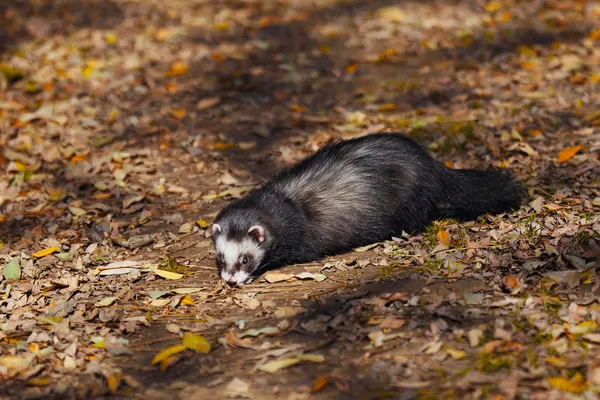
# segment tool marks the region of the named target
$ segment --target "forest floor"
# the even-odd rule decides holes
[[[340,399],[530,399],[597,398],[600,387],[600,157],[600,1],[522,1],[196,0],[16,0],[0,6],[0,398],[289,399],[331,398]],[[509,168],[527,187],[528,199],[519,211],[463,223],[439,220],[423,231],[310,264],[285,267],[241,288],[228,288],[216,275],[208,228],[219,208],[330,141],[377,132],[403,132],[427,145],[436,158],[455,168]]]

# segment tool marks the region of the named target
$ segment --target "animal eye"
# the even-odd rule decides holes
[[[249,261],[248,257],[246,256],[244,256],[242,260],[242,264],[244,264],[244,265],[248,263]]]

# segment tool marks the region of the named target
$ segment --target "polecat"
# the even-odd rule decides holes
[[[424,147],[403,135],[386,133],[369,135],[326,146],[294,166],[281,172],[260,188],[231,203],[220,212],[212,227],[212,237],[216,252],[216,263],[219,274],[230,286],[250,282],[255,274],[267,267],[275,267],[318,260],[324,256],[342,253],[357,247],[385,240],[404,232],[411,233],[441,217],[450,217],[463,220],[472,219],[484,213],[500,213],[519,207],[521,200],[521,186],[509,172],[450,169],[430,156]]]

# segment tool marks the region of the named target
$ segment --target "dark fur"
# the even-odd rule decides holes
[[[348,251],[356,247],[388,239],[405,231],[411,233],[442,217],[451,217],[463,220],[472,219],[484,213],[499,213],[520,207],[521,187],[509,172],[492,170],[484,171],[451,169],[430,157],[426,149],[405,136],[397,134],[373,134],[327,146],[289,169],[282,171],[262,187],[222,209],[215,222],[220,224],[228,237],[241,239],[252,225],[262,225],[268,233],[264,245],[267,251],[262,267],[274,267],[317,260],[323,257]],[[345,184],[344,179],[348,180],[347,171],[364,178]],[[297,188],[289,190],[296,181],[301,183]],[[312,179],[305,179],[308,173]]]

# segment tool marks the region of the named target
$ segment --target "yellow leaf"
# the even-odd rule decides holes
[[[497,1],[491,1],[485,5],[485,10],[488,12],[494,12],[500,10],[502,7],[503,9],[503,4],[501,2]]]
[[[587,389],[589,385],[581,373],[578,372],[569,380],[562,377],[553,377],[548,379],[548,383],[552,386],[560,390],[572,392],[577,394],[581,393]]]
[[[400,7],[396,6],[389,6],[378,9],[377,13],[379,17],[387,20],[393,22],[401,22],[405,19],[406,15]]]
[[[21,162],[17,161],[13,161],[13,162],[15,166],[19,172],[26,172],[28,169],[28,167],[24,164]]]
[[[395,48],[388,48],[381,53],[379,57],[382,58],[387,58],[397,54],[398,52],[399,51]]]
[[[182,342],[185,347],[196,352],[206,354],[211,351],[211,346],[203,336],[191,333],[187,333],[183,338]]]
[[[183,75],[187,73],[188,72],[188,68],[187,64],[181,61],[176,61],[171,64],[171,69],[166,72],[165,74],[167,77],[171,77]]]
[[[180,119],[184,118],[186,115],[186,110],[184,109],[171,109],[170,111],[169,109],[169,114],[174,118],[179,120]]]
[[[566,366],[566,362],[563,359],[556,357],[551,356],[551,357],[546,358],[545,362],[549,365],[559,368],[563,368]]]
[[[459,360],[465,357],[466,356],[466,352],[461,350],[451,349],[453,348],[447,348],[446,351],[449,356],[454,360]]]
[[[317,363],[321,363],[325,361],[325,357],[319,354],[302,354],[297,357],[297,358],[302,361],[308,361]]]
[[[92,67],[88,65],[82,71],[82,77],[86,79],[90,77],[93,71],[93,69]]]
[[[221,22],[220,22],[213,25],[212,29],[216,31],[221,31],[228,30],[229,28],[229,23],[225,21]]]
[[[86,61],[86,65],[93,69],[97,69],[102,68],[105,66],[105,61],[100,59],[89,59]]]
[[[108,118],[109,122],[114,122],[117,118],[119,116],[120,112],[117,108],[113,108],[110,113]]]
[[[358,67],[358,64],[354,63],[347,65],[345,69],[346,73],[351,75],[355,73]]]
[[[599,40],[600,38],[600,28],[595,30],[588,35],[588,38],[592,40]]]
[[[295,112],[302,113],[306,112],[306,110],[303,106],[296,104],[295,104],[288,107],[291,111]]]
[[[194,305],[195,303],[192,298],[188,295],[185,295],[181,300],[180,304],[183,305]]]
[[[518,52],[522,55],[530,57],[532,57],[536,56],[536,53],[534,49],[530,47],[523,45],[522,45],[518,47]]]
[[[587,320],[580,323],[575,326],[571,327],[568,328],[569,333],[575,334],[576,335],[580,335],[588,333],[593,331],[599,326],[596,322],[591,320]]]
[[[158,29],[155,35],[155,39],[158,41],[164,41],[170,37],[171,35],[170,31],[166,28],[162,28]]]
[[[396,104],[392,103],[386,103],[388,104],[383,104],[379,106],[379,111],[382,112],[389,111],[393,111],[397,109],[397,108]]]
[[[208,226],[208,222],[206,220],[202,219],[201,219],[197,221],[196,220],[197,225],[202,228],[206,228]]]
[[[512,20],[512,14],[508,11],[504,11],[499,17],[500,21],[504,22],[508,22]]]
[[[29,386],[40,387],[47,386],[52,383],[51,382],[50,379],[46,378],[32,378],[28,380],[27,383]]]
[[[117,39],[117,37],[114,33],[110,33],[105,36],[105,39],[108,44],[112,44],[116,43]]]
[[[155,272],[158,275],[166,279],[174,280],[179,279],[183,277],[183,274],[181,274],[164,270],[160,269],[156,269]]]
[[[109,388],[109,389],[112,393],[116,393],[118,389],[122,379],[122,375],[118,374],[114,374],[107,377],[107,384]]]
[[[70,161],[73,163],[77,163],[81,162],[86,161],[86,159],[85,155],[77,154],[73,156]]]
[[[319,46],[319,51],[323,54],[330,54],[331,52],[331,47],[326,45],[323,45]]]
[[[569,147],[561,151],[558,155],[557,160],[559,163],[563,163],[569,160],[575,156],[583,147],[584,146],[579,145],[575,146]]]
[[[32,254],[33,257],[40,258],[51,254],[60,248],[58,246],[54,246],[54,247],[47,248],[39,251]]]
[[[449,233],[443,229],[440,229],[437,234],[437,237],[440,242],[444,245],[446,246],[450,246],[451,242],[451,237]]]
[[[272,361],[264,364],[258,367],[257,369],[266,372],[271,373],[275,373],[282,369],[283,369],[296,364],[300,362],[300,359],[296,358],[288,358],[290,359],[285,359]]]
[[[168,348],[156,354],[152,361],[152,365],[159,363],[173,355],[177,354],[186,350],[187,348],[184,344],[180,344]]]

